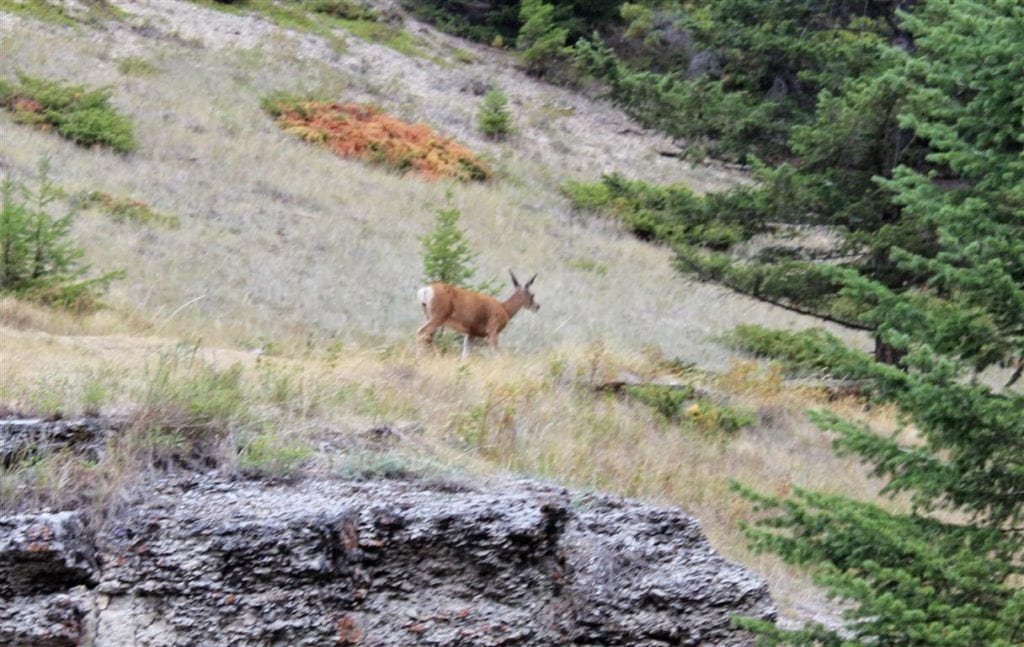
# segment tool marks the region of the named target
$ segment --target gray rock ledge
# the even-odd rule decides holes
[[[716,554],[695,520],[676,509],[652,506],[611,496],[580,494],[526,479],[474,486],[418,481],[347,481],[312,479],[286,484],[192,476],[160,481],[145,498],[90,535],[77,513],[23,514],[0,518],[0,644],[29,645],[163,646],[206,645],[527,645],[749,645],[753,639],[730,624],[734,614],[774,620],[776,612],[764,579]]]

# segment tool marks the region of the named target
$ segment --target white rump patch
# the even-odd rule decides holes
[[[419,289],[417,294],[420,302],[424,307],[432,300],[434,296],[433,292],[433,288],[429,286],[426,286]]]

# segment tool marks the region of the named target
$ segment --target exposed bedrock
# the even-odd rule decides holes
[[[518,480],[469,486],[427,481],[349,481],[310,479],[287,483],[236,481],[198,475],[161,481],[143,498],[91,533],[78,512],[0,516],[0,644],[29,645],[507,645],[746,645],[753,641],[730,623],[735,614],[772,620],[776,613],[763,578],[725,560],[712,549],[695,520],[680,511],[609,496],[575,493],[536,481]]]

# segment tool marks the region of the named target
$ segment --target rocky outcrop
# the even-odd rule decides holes
[[[0,516],[0,644],[25,646],[46,645],[78,645],[85,632],[84,622],[89,612],[89,588],[95,586],[98,573],[92,537],[83,524],[81,514],[73,512],[9,515]]]
[[[0,419],[0,466],[7,466],[19,460],[24,460],[36,455],[58,450],[68,449],[82,454],[91,460],[97,458],[102,449],[102,443],[106,434],[123,429],[127,424],[127,420],[114,420],[107,417],[85,416],[66,420],[47,420],[36,418],[8,418]]]
[[[360,482],[312,479],[287,484],[193,476],[161,481],[149,495],[89,534],[77,513],[10,515],[0,524],[0,644],[35,645],[458,645],[745,645],[751,640],[729,622],[735,614],[771,619],[775,612],[763,579],[715,554],[694,519],[675,509],[654,507],[610,496],[580,494],[532,481],[509,481],[485,487],[418,481]]]

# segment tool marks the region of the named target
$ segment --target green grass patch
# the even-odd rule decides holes
[[[348,480],[367,480],[390,479],[406,480],[419,479],[435,479],[442,478],[446,472],[439,465],[426,459],[405,454],[395,450],[363,450],[344,455],[334,467],[333,472],[336,477]]]
[[[357,37],[366,41],[383,45],[407,56],[424,58],[427,56],[419,46],[416,38],[399,26],[378,22],[362,20],[338,19],[339,25]]]
[[[303,0],[288,2],[278,2],[274,0],[238,0],[234,1],[196,0],[200,4],[236,14],[257,13],[281,27],[313,34],[322,37],[337,51],[344,51],[344,40],[336,34],[336,30],[342,29],[363,40],[386,46],[405,55],[423,58],[428,57],[418,44],[418,39],[399,26],[382,21],[380,16],[372,7],[347,0]]]
[[[154,76],[159,72],[159,68],[155,64],[144,58],[136,56],[128,56],[118,60],[118,69],[120,73],[126,76],[145,77]]]
[[[76,26],[80,24],[99,25],[111,20],[122,20],[129,16],[127,12],[103,0],[92,0],[81,10],[74,11],[67,8],[66,3],[49,0],[0,0],[0,10],[41,21],[66,26]]]
[[[237,462],[238,468],[244,473],[251,476],[281,477],[293,474],[300,470],[301,466],[313,456],[315,450],[307,442],[287,438],[270,427],[262,431],[242,440]]]
[[[19,75],[17,83],[0,79],[0,106],[12,112],[15,122],[34,126],[43,130],[52,130],[66,138],[83,146],[103,146],[125,154],[137,148],[133,125],[129,117],[116,110],[109,102],[112,91],[106,88],[90,89],[84,86],[70,85],[58,81]]]
[[[580,257],[581,258],[572,259],[566,262],[567,267],[581,271],[588,272],[592,272],[602,277],[607,275],[608,269],[607,265],[591,259]]]
[[[43,0],[0,0],[0,11],[31,18],[45,22],[67,26],[76,26],[79,22],[68,14],[62,5],[55,5]]]
[[[467,50],[460,48],[454,48],[452,55],[457,62],[464,64],[474,64],[478,62],[478,57],[473,53]]]

